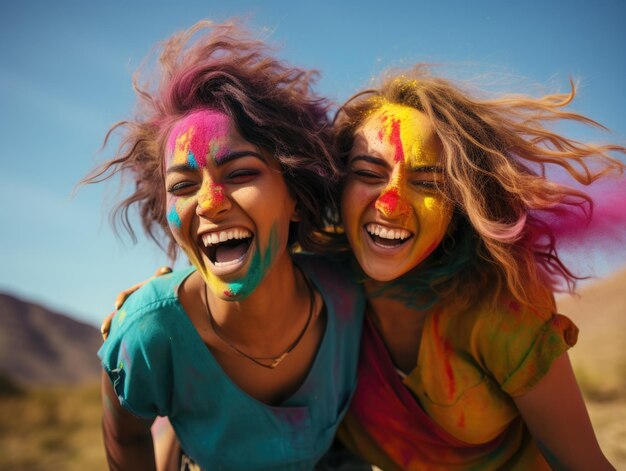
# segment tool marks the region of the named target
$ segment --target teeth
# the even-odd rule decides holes
[[[411,232],[404,229],[397,229],[387,228],[378,224],[369,223],[365,227],[366,231],[374,235],[387,239],[398,239],[403,240],[408,238],[412,235]]]
[[[244,239],[252,237],[252,233],[246,229],[240,228],[231,229],[222,231],[207,233],[203,234],[201,237],[204,244],[206,247],[213,245],[233,239]]]

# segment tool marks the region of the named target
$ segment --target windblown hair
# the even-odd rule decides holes
[[[575,85],[571,82],[571,92],[563,94],[552,94],[539,98],[517,95],[488,99],[475,97],[448,80],[432,76],[427,66],[419,65],[404,73],[388,79],[377,89],[363,91],[352,97],[337,113],[335,143],[338,154],[345,163],[356,133],[370,115],[386,102],[412,107],[428,115],[443,146],[442,162],[446,176],[442,191],[455,208],[450,230],[438,249],[415,272],[392,283],[394,295],[403,297],[419,295],[422,308],[453,293],[463,302],[470,302],[476,293],[493,293],[493,303],[505,289],[525,305],[552,304],[552,291],[574,291],[578,277],[567,268],[557,253],[557,226],[563,217],[574,212],[587,222],[591,219],[593,202],[585,192],[549,180],[545,175],[548,167],[562,168],[581,185],[589,185],[606,174],[623,172],[624,164],[612,156],[613,152],[624,153],[626,148],[616,145],[597,145],[579,142],[549,130],[549,123],[568,120],[604,129],[602,125],[584,116],[565,109],[575,96]]]
[[[331,137],[328,119],[329,103],[311,91],[318,72],[290,67],[269,55],[265,45],[234,24],[214,24],[204,20],[165,41],[160,48],[160,66],[156,74],[156,87],[151,87],[147,81],[140,83],[141,69],[133,76],[133,85],[138,98],[137,115],[134,119],[117,123],[108,131],[103,148],[107,143],[112,133],[122,131],[121,142],[114,158],[105,162],[84,179],[82,183],[95,183],[119,174],[134,180],[134,191],[114,208],[111,216],[115,227],[120,221],[134,241],[135,237],[129,215],[130,207],[137,206],[144,231],[162,247],[162,235],[167,241],[167,253],[172,260],[176,259],[177,247],[167,225],[166,216],[163,161],[166,139],[175,122],[186,115],[199,109],[209,108],[223,112],[232,119],[242,137],[278,160],[288,187],[296,199],[299,221],[290,231],[290,242],[312,251],[320,250],[323,239],[321,235],[326,208],[335,206],[331,186],[338,181],[338,171],[330,152]]]

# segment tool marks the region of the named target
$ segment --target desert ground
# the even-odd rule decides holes
[[[581,290],[580,297],[563,296],[557,299],[559,311],[572,319],[578,326],[580,331],[577,345],[569,352],[579,384],[583,392],[591,419],[599,442],[606,456],[617,469],[626,469],[626,270],[598,283],[593,283]]]

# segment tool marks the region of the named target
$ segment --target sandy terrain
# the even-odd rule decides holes
[[[560,312],[571,318],[578,326],[580,330],[578,344],[571,350],[570,355],[580,386],[583,391],[594,428],[602,449],[607,457],[617,469],[626,469],[626,270],[609,278],[589,285],[581,290],[580,297],[562,297],[557,300]]]

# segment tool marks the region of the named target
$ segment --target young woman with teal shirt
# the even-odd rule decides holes
[[[363,292],[344,269],[323,258],[291,254],[296,245],[314,253],[322,244],[323,210],[332,206],[330,185],[337,180],[337,170],[330,156],[326,102],[311,92],[311,73],[285,65],[264,52],[263,45],[232,26],[202,23],[167,40],[162,46],[160,74],[152,88],[135,82],[138,99],[137,117],[113,128],[123,133],[119,152],[85,180],[92,183],[119,173],[133,183],[129,196],[118,205],[124,217],[132,206],[137,206],[144,230],[156,240],[162,230],[172,259],[181,248],[193,266],[156,278],[132,295],[112,321],[110,332],[99,353],[103,366],[103,434],[110,469],[154,469],[156,465],[150,426],[157,417],[168,417],[178,437],[186,460],[206,469],[251,470],[310,470],[328,450],[354,390],[364,302]]]

